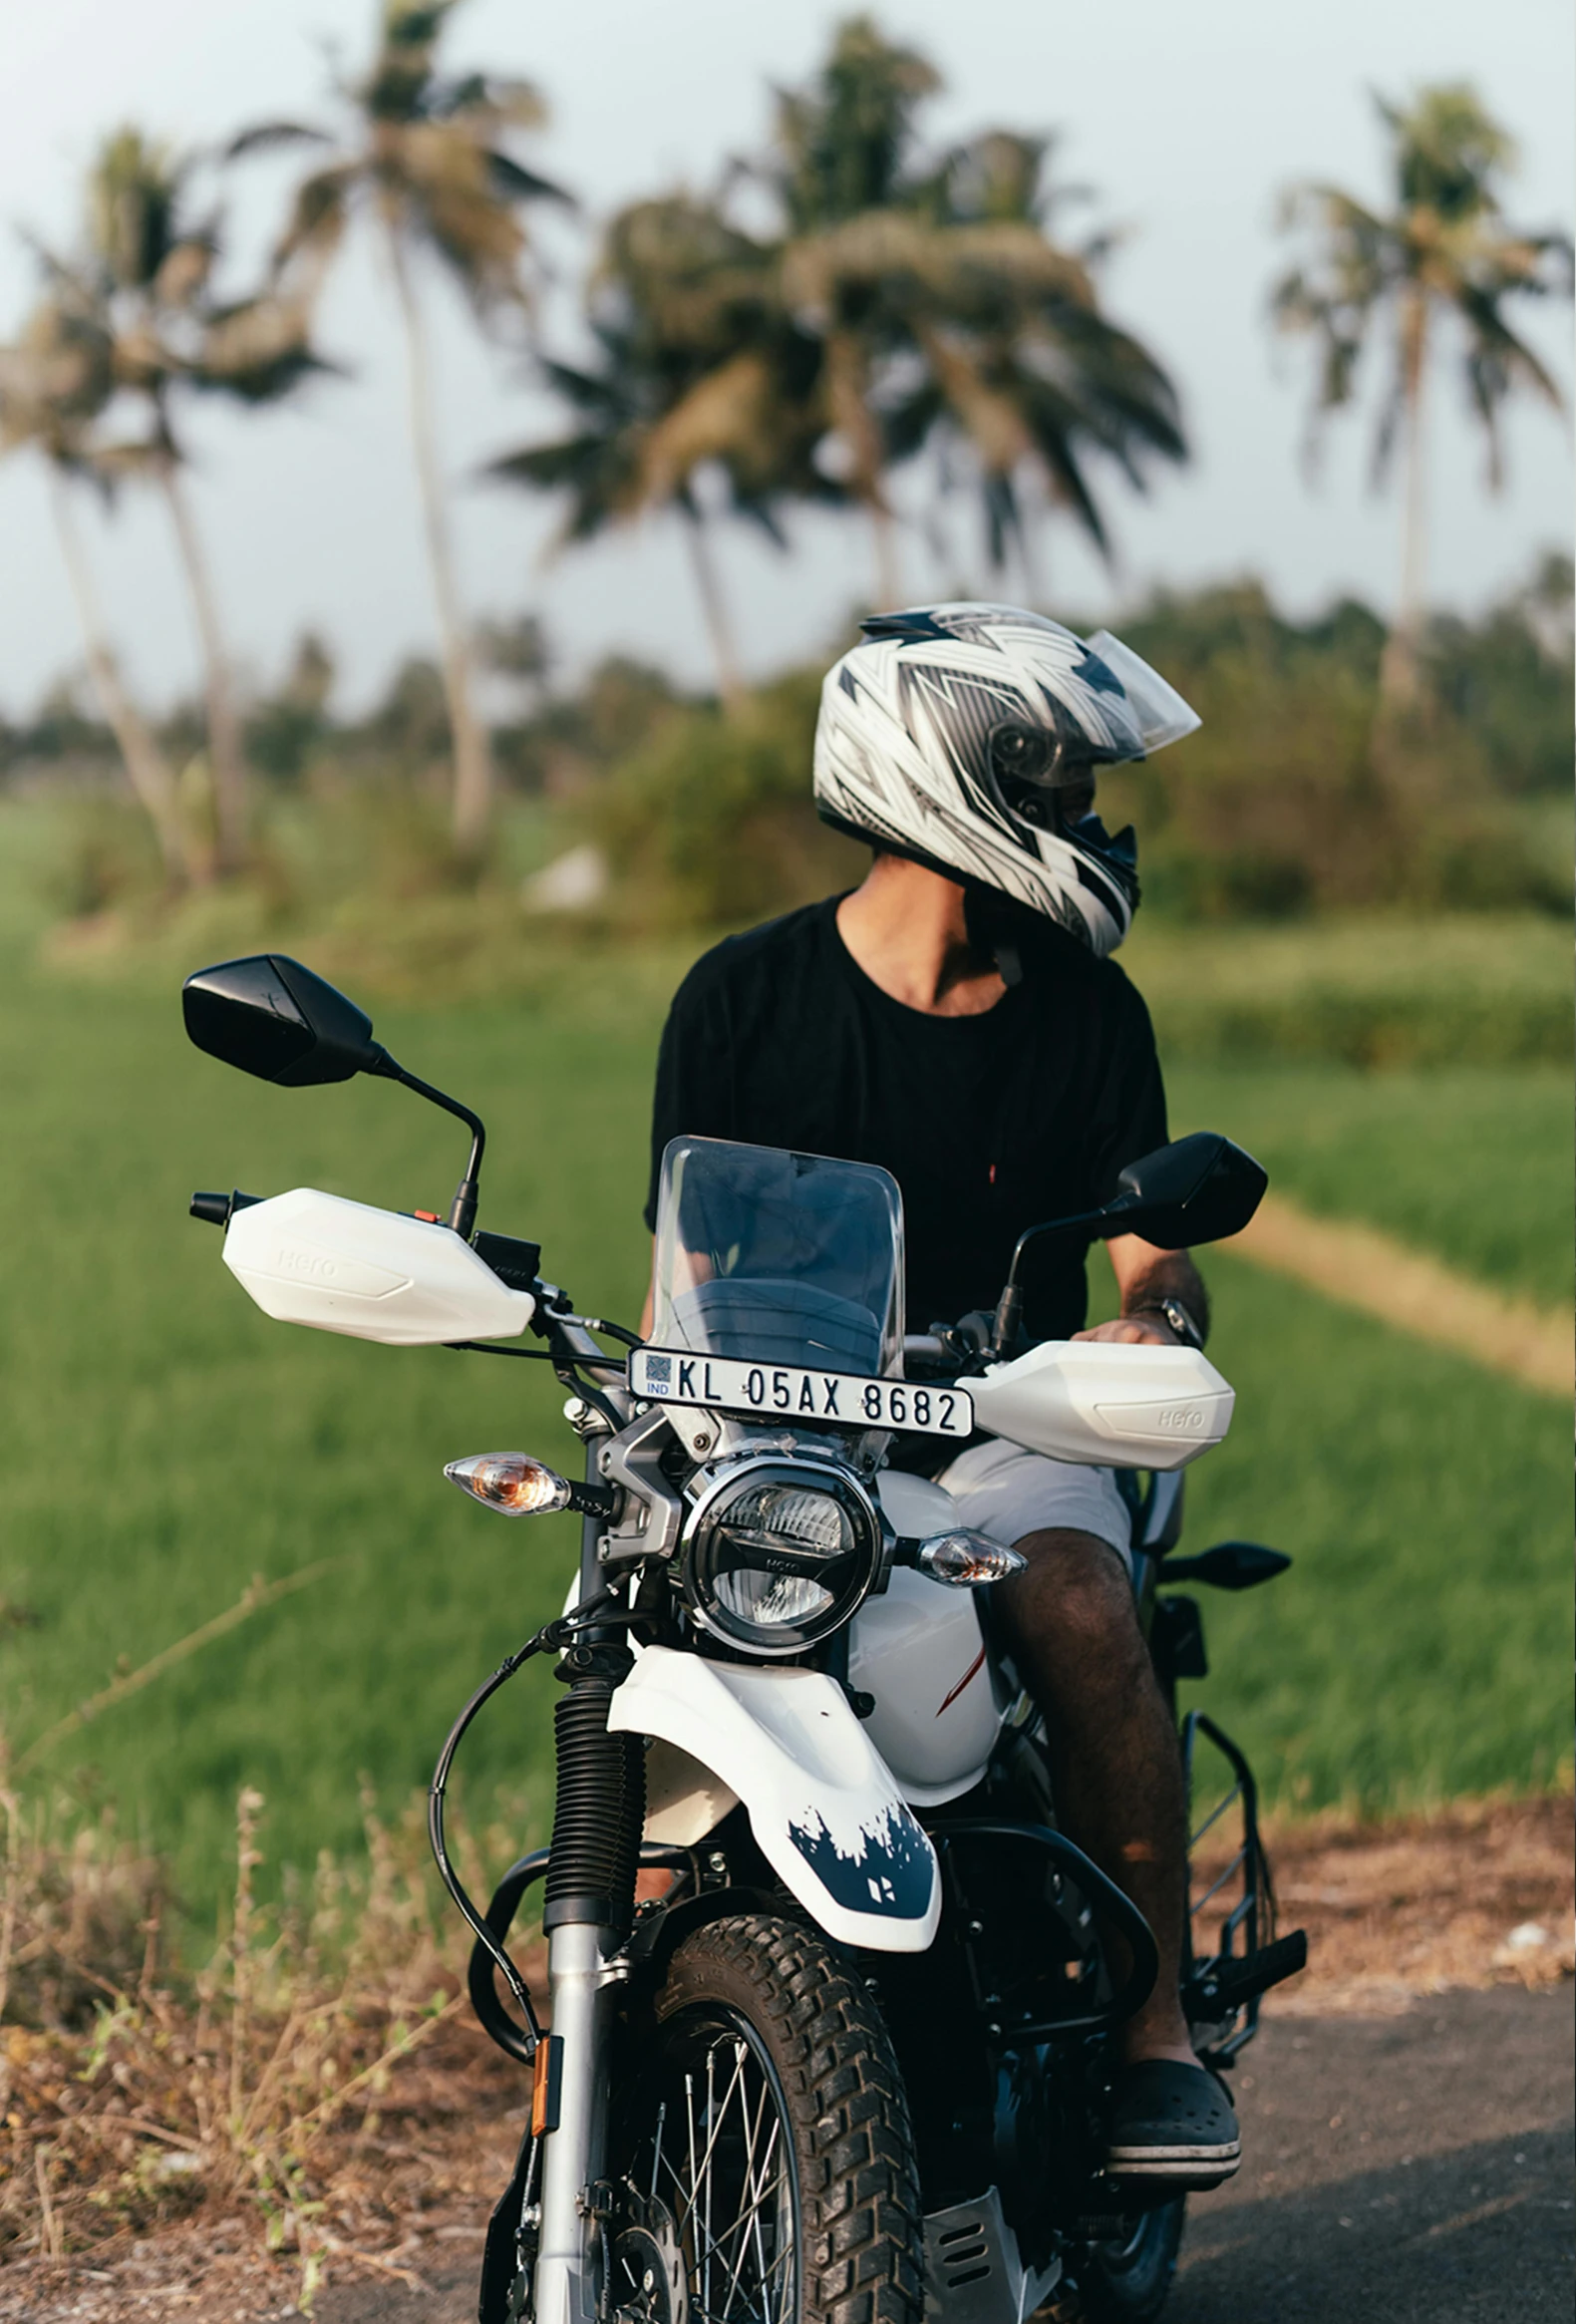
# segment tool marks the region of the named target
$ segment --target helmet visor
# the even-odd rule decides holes
[[[1145,661],[1103,628],[1085,640],[1088,651],[1100,659],[1118,682],[1140,736],[1143,755],[1151,754],[1197,730],[1202,721],[1180,695]]]

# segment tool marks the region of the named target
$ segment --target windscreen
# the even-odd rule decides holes
[[[864,1375],[901,1372],[904,1322],[902,1200],[895,1179],[877,1166],[695,1137],[670,1142],[663,1158],[658,1203],[653,1344],[767,1364],[776,1362]]]

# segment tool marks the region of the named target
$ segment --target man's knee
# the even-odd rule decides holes
[[[1034,1631],[1054,1630],[1060,1640],[1108,1655],[1118,1650],[1125,1654],[1141,1644],[1130,1580],[1122,1555],[1110,1544],[1090,1533],[1069,1529],[1045,1529],[1025,1535],[1015,1545],[1027,1561],[1028,1570],[1011,1585],[1005,1608],[1016,1625]]]

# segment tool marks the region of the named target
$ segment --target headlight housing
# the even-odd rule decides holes
[[[682,1536],[681,1579],[685,1599],[700,1626],[740,1651],[770,1657],[797,1655],[850,1621],[875,1582],[883,1545],[881,1521],[869,1494],[850,1472],[819,1462],[761,1457],[744,1459],[713,1478],[696,1499]]]

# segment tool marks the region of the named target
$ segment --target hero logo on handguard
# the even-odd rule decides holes
[[[975,1428],[972,1398],[962,1389],[780,1365],[771,1365],[673,1350],[641,1349],[630,1355],[629,1377],[632,1393],[651,1402],[700,1406],[822,1425],[893,1430],[967,1440]]]

